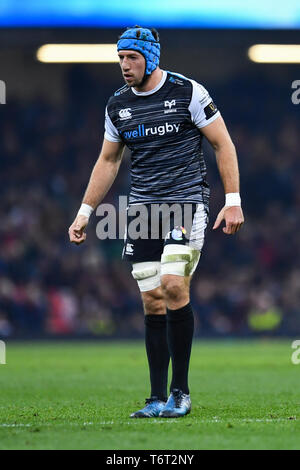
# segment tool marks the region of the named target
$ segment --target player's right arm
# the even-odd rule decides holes
[[[124,144],[121,142],[112,142],[104,138],[103,145],[98,159],[92,171],[90,178],[82,203],[87,205],[94,209],[100,204],[112,185],[117,175],[122,159],[124,151]],[[69,235],[70,241],[79,244],[85,241],[86,237],[85,229],[90,218],[86,215],[77,215],[73,223],[69,228]]]

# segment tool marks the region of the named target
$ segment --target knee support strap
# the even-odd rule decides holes
[[[160,261],[151,261],[153,262],[148,262],[134,263],[133,265],[132,276],[137,282],[141,292],[149,291],[156,288],[160,286]]]
[[[169,244],[165,246],[161,259],[161,275],[168,274],[172,274],[182,276],[189,276],[193,274],[196,268],[199,261],[201,252],[186,245],[176,244]]]

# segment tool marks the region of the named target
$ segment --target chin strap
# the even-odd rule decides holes
[[[147,75],[146,73],[146,69],[144,75],[144,76],[140,85],[141,86],[145,85],[146,83],[149,79],[151,75]]]

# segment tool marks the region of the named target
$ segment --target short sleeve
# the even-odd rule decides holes
[[[193,80],[191,80],[193,88],[191,101],[189,107],[189,112],[190,110],[192,120],[197,127],[201,128],[206,126],[212,122],[220,116],[220,113],[217,108],[209,94],[207,90],[200,84]]]
[[[106,106],[105,115],[105,131],[104,138],[109,141],[112,142],[121,142],[121,139],[119,134],[116,128],[112,122],[108,113],[107,107]]]

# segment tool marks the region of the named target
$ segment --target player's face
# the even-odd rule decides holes
[[[124,79],[127,85],[134,87],[139,86],[142,82],[144,76],[146,63],[143,55],[135,51],[122,50],[118,52],[120,61],[120,65]]]

